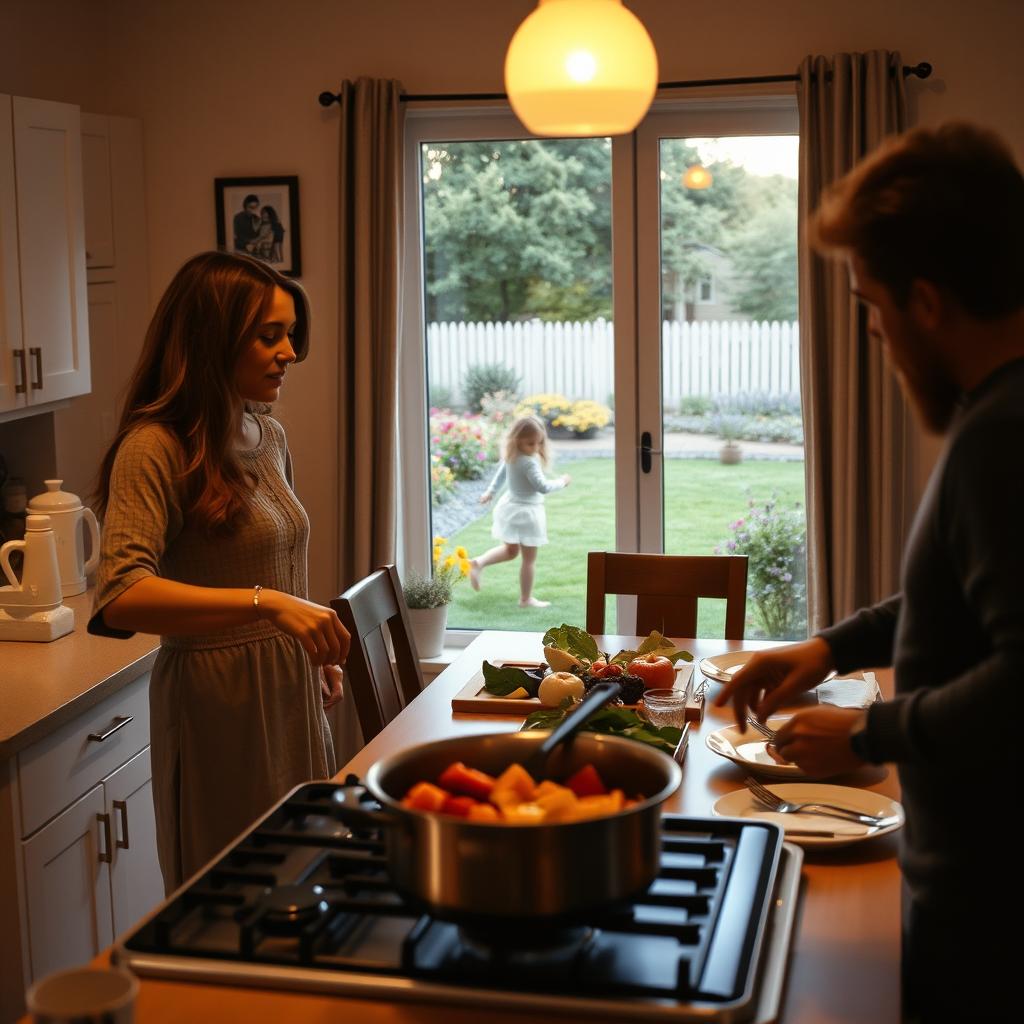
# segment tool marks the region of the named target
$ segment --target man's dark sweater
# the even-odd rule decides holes
[[[902,572],[902,593],[823,631],[840,673],[868,666],[894,665],[896,698],[868,712],[866,744],[872,762],[897,762],[907,816],[900,861],[914,901],[941,915],[958,918],[1018,887],[1019,846],[1008,831],[1020,812],[1020,799],[1010,800],[1012,774],[1021,764],[1023,726],[1017,724],[1024,681],[1024,359],[1005,364],[965,398],[957,412],[923,498],[910,535]]]

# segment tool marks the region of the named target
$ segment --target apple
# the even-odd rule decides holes
[[[643,680],[645,689],[672,688],[675,681],[675,670],[673,664],[668,658],[655,654],[648,654],[637,657],[630,662],[628,668],[628,674],[637,676]]]

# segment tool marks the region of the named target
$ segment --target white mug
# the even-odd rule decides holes
[[[131,1024],[134,1020],[134,1007],[139,988],[138,982],[132,974],[120,969],[105,970],[88,968],[76,968],[52,974],[35,983],[26,993],[26,1002],[36,1024]]]

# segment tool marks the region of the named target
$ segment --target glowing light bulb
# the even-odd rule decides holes
[[[597,70],[597,62],[593,55],[587,51],[577,50],[568,54],[565,64],[566,71],[572,80],[581,83],[590,82],[594,77]]]
[[[713,177],[709,171],[701,165],[697,164],[692,166],[682,175],[681,182],[685,188],[699,190],[708,188],[713,183]]]

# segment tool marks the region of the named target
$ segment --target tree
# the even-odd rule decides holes
[[[730,237],[729,248],[735,275],[729,300],[735,309],[757,320],[796,320],[798,316],[796,183],[777,177],[764,180],[765,196],[754,217]]]
[[[511,141],[445,144],[427,147],[424,189],[428,318],[435,320],[504,320],[537,316],[552,318],[610,316],[610,148],[606,140]]]

